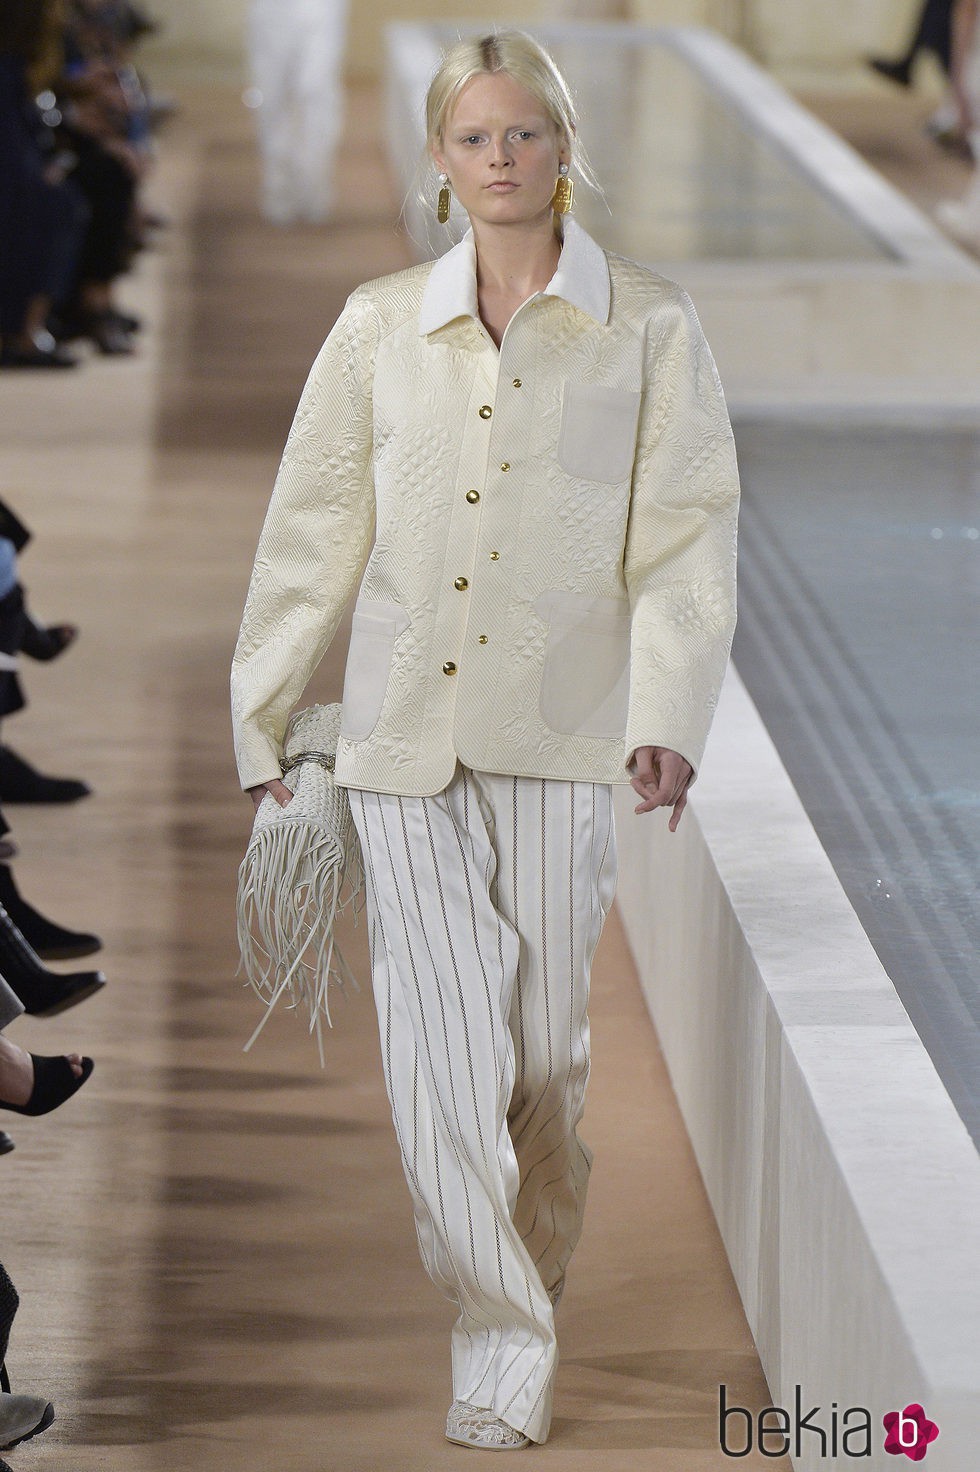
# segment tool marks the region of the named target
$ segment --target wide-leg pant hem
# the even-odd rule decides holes
[[[421,1256],[432,1279],[461,1309],[451,1336],[454,1398],[482,1407],[538,1443],[547,1438],[558,1355],[549,1291],[559,1282],[580,1234],[591,1156],[577,1134],[589,1071],[588,990],[592,955],[614,892],[616,855],[609,785],[486,775],[461,766],[443,793],[420,798],[351,790],[351,807],[365,859],[373,983],[380,1024],[385,1081],[414,1210]]]

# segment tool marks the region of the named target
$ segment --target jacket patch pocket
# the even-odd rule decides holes
[[[539,698],[540,715],[547,727],[560,734],[607,738],[624,735],[629,703],[630,611],[627,599],[591,597],[560,590],[550,590],[536,598],[534,610],[549,626]]]
[[[342,709],[341,736],[354,741],[363,740],[371,734],[377,725],[386,696],[396,638],[411,622],[401,605],[392,602],[360,600],[355,608],[345,674]]]
[[[569,474],[582,479],[609,484],[621,482],[631,474],[634,455],[641,393],[630,390],[566,381],[563,392],[561,420],[557,450],[559,463]]]

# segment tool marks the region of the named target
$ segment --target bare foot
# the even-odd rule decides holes
[[[6,1103],[22,1106],[28,1103],[34,1087],[34,1067],[30,1054],[4,1037],[0,1035],[0,1100]],[[72,1053],[67,1055],[75,1077],[80,1077],[83,1071],[81,1054]]]

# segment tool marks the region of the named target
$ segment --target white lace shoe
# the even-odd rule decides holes
[[[491,1411],[460,1401],[454,1401],[447,1416],[446,1438],[456,1444],[490,1450],[512,1450],[527,1447],[530,1443],[530,1439],[493,1415]]]

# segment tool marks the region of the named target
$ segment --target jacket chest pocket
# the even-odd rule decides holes
[[[388,686],[396,637],[412,622],[401,605],[393,602],[361,600],[354,611],[343,693],[341,735],[353,741],[363,740],[372,733],[380,717]]]
[[[608,484],[621,482],[631,474],[634,455],[641,394],[635,391],[569,381],[564,384],[557,454],[559,463],[568,473],[578,478]]]

